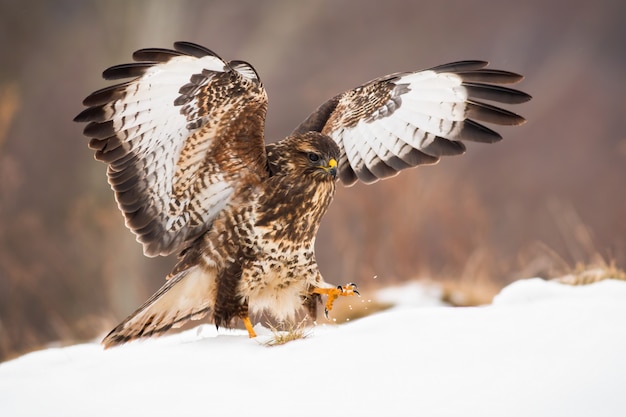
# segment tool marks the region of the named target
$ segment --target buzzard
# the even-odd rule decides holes
[[[73,120],[87,123],[84,130],[97,159],[107,164],[107,177],[127,224],[149,257],[179,253],[179,260],[162,287],[102,340],[106,348],[138,338],[162,334],[169,329],[208,315],[217,327],[234,327],[240,319],[251,337],[256,337],[249,314],[265,311],[278,320],[290,319],[302,308],[314,317],[317,303],[324,303],[326,315],[338,297],[358,294],[355,284],[336,286],[326,283],[318,270],[314,250],[316,231],[334,195],[337,179],[346,187],[358,181],[369,183],[396,175],[403,169],[437,162],[441,156],[463,154],[465,141],[492,143],[501,140],[501,135],[478,122],[517,126],[525,121],[521,116],[480,100],[508,104],[527,102],[529,95],[502,85],[519,82],[523,77],[515,73],[485,68],[489,63],[475,60],[455,62],[421,71],[397,73],[381,77],[336,96],[321,105],[286,138],[266,145],[263,137],[268,98],[256,70],[245,61],[225,61],[209,49],[189,42],[176,42],[173,49],[152,48],[135,51],[133,63],[114,66],[103,71],[105,80],[126,80],[94,92],[82,102],[87,108]]]

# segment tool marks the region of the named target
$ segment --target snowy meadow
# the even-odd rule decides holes
[[[270,330],[257,323],[258,340],[248,339],[246,330],[216,330],[210,323],[173,335],[136,342],[105,351],[97,342],[37,351],[0,364],[0,416],[222,416],[227,415],[284,416],[409,416],[626,416],[626,323],[626,282],[608,279],[591,285],[570,286],[535,278],[516,282],[503,289],[490,305],[479,307],[450,307],[440,304],[423,285],[411,284],[378,292],[375,298],[395,305],[391,309],[338,325],[320,324],[307,330],[306,338],[271,348],[263,344],[274,336]]]

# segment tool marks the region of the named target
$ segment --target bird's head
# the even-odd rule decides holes
[[[335,180],[337,175],[340,152],[339,148],[332,138],[318,132],[308,132],[292,135],[280,141],[267,146],[268,165],[272,175],[287,174],[294,175],[311,176],[322,181]]]

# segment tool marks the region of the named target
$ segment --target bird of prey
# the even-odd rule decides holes
[[[524,103],[531,98],[528,94],[502,85],[519,82],[523,77],[511,72],[486,68],[489,63],[477,60],[456,62],[420,71],[389,74],[337,95],[324,103],[284,139],[266,145],[264,137],[264,124],[268,102],[266,92],[255,69],[247,61],[225,61],[208,48],[187,42],[176,42],[173,49],[152,48],[135,51],[133,63],[110,67],[103,72],[105,80],[126,80],[92,93],[82,102],[87,108],[73,120],[87,123],[84,130],[96,159],[108,164],[107,176],[128,227],[136,236],[147,256],[179,254],[179,260],[159,290],[104,338],[105,348],[143,337],[158,335],[189,320],[207,317],[218,327],[234,327],[240,319],[251,337],[256,337],[250,313],[266,312],[278,320],[288,320],[302,309],[314,318],[317,303],[323,303],[327,314],[337,297],[358,294],[354,284],[337,286],[326,283],[319,272],[314,253],[315,236],[321,220],[333,198],[337,181],[348,187],[358,181],[369,183],[393,176],[406,168],[435,163],[443,156],[465,153],[464,141],[494,143],[502,136],[479,122],[501,125],[520,125],[525,119],[495,105]]]

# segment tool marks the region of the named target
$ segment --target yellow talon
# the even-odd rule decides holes
[[[245,327],[249,334],[250,339],[251,338],[255,338],[256,336],[256,334],[253,328],[253,326],[249,317],[247,316],[241,318]]]
[[[328,318],[328,313],[332,310],[334,301],[340,296],[347,296],[360,295],[357,289],[356,284],[351,283],[345,286],[338,286],[335,288],[331,287],[327,288],[321,288],[317,287],[313,289],[313,293],[327,295],[327,300],[325,306],[325,317]]]

